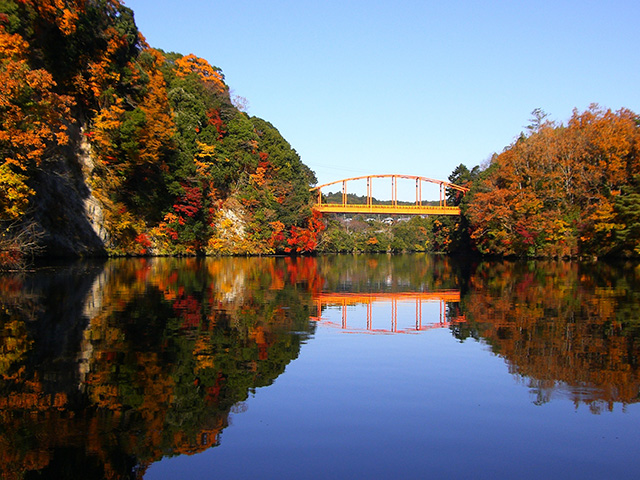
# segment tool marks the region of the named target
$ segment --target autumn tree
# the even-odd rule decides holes
[[[42,69],[32,70],[27,61],[28,44],[17,34],[9,35],[4,27],[0,25],[0,151],[2,155],[0,197],[0,220],[16,219],[23,213],[31,191],[24,182],[31,168],[40,167],[43,161],[57,145],[65,144],[69,141],[66,133],[70,107],[72,100],[68,97],[55,94],[56,84],[49,73]]]
[[[582,114],[575,110],[567,126],[553,123],[541,116],[534,122],[529,135],[522,135],[503,152],[493,158],[491,164],[474,184],[466,210],[471,226],[471,239],[480,252],[501,255],[529,255],[558,256],[584,254],[606,255],[612,252],[611,243],[620,224],[615,219],[615,199],[638,172],[637,148],[639,131],[636,114],[625,109],[615,112],[593,105]]]
[[[23,218],[28,209],[30,199],[34,193],[33,185],[30,181],[35,169],[46,168],[47,158],[56,152],[58,146],[68,143],[67,129],[72,98],[56,93],[56,83],[46,70],[31,68],[28,61],[28,44],[18,34],[9,34],[4,25],[0,24],[0,213],[0,229],[3,239],[0,245],[5,262],[9,257],[16,261],[35,246],[25,233],[25,228],[33,235],[32,226],[24,223]]]
[[[166,53],[150,48],[136,27],[132,11],[119,0],[5,0],[0,2],[2,99],[0,145],[4,157],[0,169],[0,221],[21,220],[35,194],[48,199],[40,188],[44,178],[54,179],[55,172],[44,161],[53,158],[57,148],[69,144],[57,166],[77,196],[73,212],[39,213],[54,228],[64,228],[65,222],[51,220],[77,218],[91,221],[92,234],[98,232],[109,253],[270,253],[287,249],[292,235],[299,239],[317,230],[311,215],[309,187],[316,179],[297,154],[273,126],[238,109],[231,98],[221,70],[193,54]],[[88,194],[100,207],[98,218],[86,219],[83,205]],[[308,250],[314,241],[295,242],[294,249]],[[33,169],[46,173],[33,181]],[[233,251],[220,247],[222,241],[233,245]]]
[[[195,74],[207,87],[212,89],[217,93],[223,93],[228,89],[223,82],[223,76],[218,68],[212,66],[204,59],[197,57],[192,54],[178,58],[175,62],[177,77],[185,77],[191,74]]]

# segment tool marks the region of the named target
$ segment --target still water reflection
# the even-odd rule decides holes
[[[372,477],[439,478],[464,477],[631,478],[638,465],[640,322],[640,272],[634,267],[553,262],[467,264],[428,255],[300,258],[133,259],[43,267],[34,272],[0,277],[0,478],[322,478]]]

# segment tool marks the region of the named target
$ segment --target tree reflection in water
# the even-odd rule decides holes
[[[25,471],[39,471],[46,478],[69,478],[82,471],[85,478],[114,478],[141,477],[148,465],[166,455],[192,454],[215,445],[233,407],[236,412],[253,389],[270,384],[299,353],[301,343],[307,340],[315,327],[309,320],[314,276],[308,259],[293,260],[229,259],[216,260],[115,260],[102,265],[80,264],[65,268],[43,270],[36,276],[4,276],[0,289],[2,296],[0,382],[0,459],[4,478],[22,478]]]
[[[604,265],[586,266],[574,263],[552,262],[467,264],[429,255],[301,258],[132,259],[44,268],[33,274],[3,276],[0,283],[0,459],[2,478],[25,478],[30,471],[44,478],[73,478],[81,471],[85,478],[140,478],[150,464],[165,456],[196,453],[218,444],[231,412],[243,411],[245,399],[259,387],[269,385],[299,353],[302,344],[310,340],[317,325],[309,318],[320,317],[330,298],[383,298],[403,294],[423,296],[446,291],[446,325],[460,341],[476,337],[507,361],[511,372],[531,387],[536,402],[545,403],[557,395],[569,396],[576,404],[587,403],[596,413],[618,402],[628,404],[638,400],[639,306],[638,274],[634,269]]]
[[[472,337],[481,339],[491,347],[492,351],[505,359],[511,372],[530,387],[535,403],[543,404],[556,395],[570,398],[575,404],[586,403],[594,413],[612,409],[615,402],[634,403],[639,400],[640,382],[638,375],[638,361],[640,357],[640,286],[638,269],[631,266],[589,265],[568,262],[537,261],[527,263],[489,262],[479,265],[470,278],[469,290],[460,306],[468,322],[454,326],[456,336],[461,339]]]

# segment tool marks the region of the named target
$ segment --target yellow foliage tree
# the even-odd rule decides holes
[[[148,92],[140,105],[141,110],[145,113],[146,122],[140,136],[140,142],[143,147],[140,152],[139,163],[157,163],[162,160],[163,152],[172,148],[175,131],[175,125],[171,115],[165,80],[160,68],[165,63],[165,57],[157,50],[148,47],[145,51],[153,60],[145,71],[149,77],[149,82],[147,86]]]
[[[14,222],[20,219],[27,209],[30,197],[35,193],[28,185],[29,177],[34,168],[40,167],[45,158],[52,154],[56,146],[68,143],[67,128],[66,123],[70,117],[69,112],[72,98],[54,93],[56,85],[49,73],[41,69],[31,69],[27,60],[29,46],[18,34],[9,34],[0,24],[0,222],[5,222],[3,233],[8,228],[6,222]]]

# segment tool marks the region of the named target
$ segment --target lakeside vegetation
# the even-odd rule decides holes
[[[448,179],[471,190],[464,198],[448,191],[448,204],[462,207],[460,218],[416,218],[390,225],[358,218],[348,222],[312,214],[310,186],[316,183],[315,175],[271,123],[245,113],[246,100],[231,95],[221,70],[200,57],[152,49],[137,29],[132,11],[117,0],[75,0],[63,3],[50,0],[0,0],[0,235],[0,264],[15,266],[31,255],[217,255],[332,252],[392,252],[417,251],[512,256],[557,257],[640,256],[640,168],[638,160],[639,116],[626,108],[614,112],[594,104],[582,113],[576,109],[566,124],[550,121],[542,110],[534,110],[530,126],[512,143],[483,166],[457,166]]]
[[[0,1],[0,81],[2,92],[0,139],[0,221],[3,235],[2,261],[16,261],[32,247],[18,240],[28,230],[44,254],[205,254],[265,253],[312,250],[315,230],[320,227],[311,214],[309,185],[315,183],[315,176],[271,123],[243,112],[244,99],[231,96],[220,69],[195,56],[164,52],[150,47],[135,25],[133,12],[117,0],[23,1]]]
[[[494,156],[490,163],[473,181],[470,194],[463,201],[463,212],[469,222],[471,243],[480,253],[498,255],[557,256],[606,256],[638,256],[640,252],[640,160],[638,152],[640,136],[640,117],[626,108],[615,112],[592,104],[585,112],[575,110],[566,125],[548,120],[544,112],[536,110],[529,129],[500,154]]]

